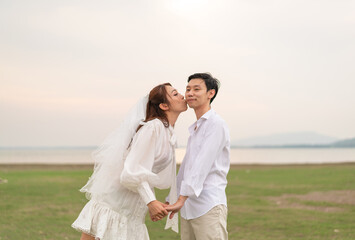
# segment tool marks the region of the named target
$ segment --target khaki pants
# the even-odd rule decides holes
[[[225,205],[217,205],[205,214],[200,217],[193,219],[188,220],[181,218],[181,240],[228,240],[227,223],[227,209]]]

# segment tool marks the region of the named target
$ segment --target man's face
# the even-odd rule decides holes
[[[203,79],[197,78],[195,79],[191,79],[188,83],[187,88],[186,86],[185,98],[190,108],[195,108],[193,109],[199,108],[203,106],[208,105],[210,104],[210,100],[214,94],[212,93],[211,95],[211,90],[207,91],[207,88]]]

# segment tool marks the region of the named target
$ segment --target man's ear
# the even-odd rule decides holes
[[[165,103],[160,103],[159,106],[163,111],[165,111],[169,110],[169,106]]]
[[[210,99],[214,98],[212,97],[215,96],[215,89],[210,89],[208,92],[208,98]]]

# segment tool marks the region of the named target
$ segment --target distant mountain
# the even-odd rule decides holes
[[[348,139],[335,142],[331,144],[330,143],[330,147],[355,147],[355,138],[350,138],[352,139]]]
[[[87,150],[94,149],[95,149],[99,146],[10,146],[0,146],[0,150],[62,150],[81,149],[85,149],[83,150],[89,149]]]
[[[232,146],[241,147],[248,147],[269,146],[293,146],[316,145],[328,145],[340,140],[336,138],[324,135],[313,132],[294,132],[292,133],[287,133],[275,134],[264,136],[255,137],[238,140],[232,141]]]

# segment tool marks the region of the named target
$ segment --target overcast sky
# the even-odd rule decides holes
[[[142,96],[159,83],[170,82],[183,94],[185,89],[187,77],[196,72],[210,72],[221,81],[222,85],[219,93],[212,106],[226,121],[229,126],[232,139],[287,132],[311,131],[340,138],[355,137],[355,1],[310,0],[289,1],[228,0],[208,1],[198,0],[66,1],[30,1],[2,0],[0,7],[0,146],[82,146],[99,144],[110,131],[116,128],[126,112]],[[188,136],[187,127],[196,120],[191,109],[179,117],[176,127],[180,145],[184,145]]]

